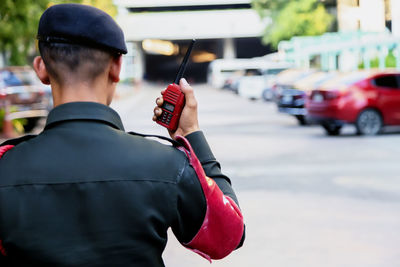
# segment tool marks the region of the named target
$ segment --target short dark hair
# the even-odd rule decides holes
[[[75,44],[65,43],[48,43],[39,41],[39,50],[48,72],[57,82],[61,83],[66,80],[66,75],[71,76],[71,73],[77,79],[92,81],[104,71],[110,60],[117,56],[107,51],[96,48]]]

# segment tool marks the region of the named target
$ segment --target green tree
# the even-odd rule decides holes
[[[117,16],[117,9],[115,5],[113,4],[113,0],[46,0],[49,2],[49,6],[56,4],[69,3],[77,3],[94,6],[104,11],[113,17]]]
[[[303,36],[318,35],[322,34],[328,30],[333,22],[333,16],[328,13],[320,0],[297,0],[293,1],[279,0],[253,0],[252,3],[253,7],[263,19],[268,17],[271,19],[271,23],[267,27],[263,35],[263,42],[272,44],[276,48],[281,40],[288,40],[294,36]]]
[[[113,16],[115,16],[117,11],[116,7],[112,4],[112,0],[49,0],[37,0],[33,1],[29,0],[0,0],[0,50],[7,65],[24,65],[28,63],[28,56],[34,53],[35,35],[36,37],[39,19],[44,10],[51,5],[69,2],[82,3],[95,6],[103,10]]]
[[[112,0],[81,0],[82,4],[91,5],[96,7],[106,12],[113,17],[115,17],[117,14],[117,9]]]
[[[0,49],[4,56],[8,59],[10,64],[17,65],[22,65],[26,63],[26,57],[32,48],[32,46],[37,29],[38,22],[40,15],[47,6],[48,2],[47,0],[38,0],[34,1],[28,0],[1,0],[0,7]]]

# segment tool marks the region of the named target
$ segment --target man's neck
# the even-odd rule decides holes
[[[69,84],[61,86],[57,84],[52,84],[52,88],[54,107],[65,103],[74,102],[95,102],[100,103],[106,105],[110,104],[114,89],[109,86],[105,85],[104,83],[100,85],[96,84],[90,84],[81,83],[72,85]]]

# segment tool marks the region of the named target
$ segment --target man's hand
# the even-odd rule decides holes
[[[187,82],[183,77],[180,81],[179,85],[182,91],[185,95],[185,100],[186,102],[181,115],[178,126],[177,130],[175,132],[169,131],[170,136],[174,139],[178,135],[185,136],[191,133],[199,130],[197,106],[197,101],[194,95],[193,89]],[[162,96],[157,98],[156,102],[157,106],[154,108],[154,112],[153,121],[156,121],[158,117],[163,113],[161,107],[163,104],[163,100]],[[161,94],[165,93],[163,91]]]

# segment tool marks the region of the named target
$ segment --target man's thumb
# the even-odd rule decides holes
[[[196,100],[194,96],[194,92],[193,89],[188,83],[185,78],[183,78],[180,80],[180,84],[179,84],[182,91],[185,95],[186,104],[190,106],[196,105]]]

